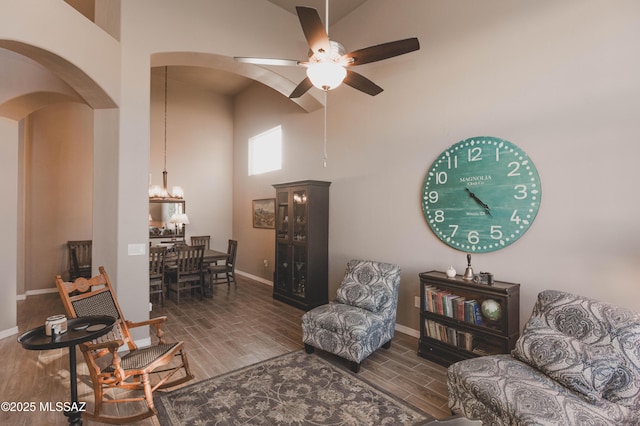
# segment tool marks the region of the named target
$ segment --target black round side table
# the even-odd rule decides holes
[[[67,325],[67,333],[50,336],[45,335],[45,325],[41,326],[28,331],[18,337],[18,341],[25,349],[32,350],[45,350],[69,347],[69,362],[71,397],[71,409],[63,414],[68,417],[70,425],[78,426],[82,425],[82,411],[78,410],[77,380],[76,359],[76,345],[85,342],[92,340],[105,334],[111,330],[115,322],[115,318],[110,316],[90,316],[86,317],[69,319]]]

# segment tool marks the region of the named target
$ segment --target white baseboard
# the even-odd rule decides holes
[[[26,291],[26,293],[16,295],[16,301],[20,301],[25,300],[29,296],[45,294],[53,293],[57,293],[58,289],[54,287],[54,288],[39,289]]]
[[[26,292],[26,296],[37,295],[52,293],[57,293],[58,291],[56,287],[52,287],[54,288],[39,289],[33,290],[29,290]]]
[[[4,338],[12,336],[18,334],[18,327],[16,326],[9,329],[0,331],[0,339],[4,339]]]
[[[420,338],[420,334],[419,330],[416,330],[396,323],[395,328],[398,331],[416,338]]]
[[[248,273],[236,270],[235,272],[239,275],[241,275],[248,278],[262,283],[271,286],[273,286],[273,282],[261,277],[256,276]]]

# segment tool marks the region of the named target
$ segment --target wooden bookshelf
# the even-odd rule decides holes
[[[420,335],[418,347],[418,355],[445,366],[464,359],[491,354],[508,353],[512,350],[519,335],[520,284],[497,281],[491,286],[463,280],[461,275],[449,279],[444,272],[436,271],[420,272]]]

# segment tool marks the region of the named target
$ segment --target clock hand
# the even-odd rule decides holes
[[[467,188],[469,187],[465,187],[465,189],[469,194],[479,205],[483,207],[483,208],[487,214],[487,215],[492,216],[490,210],[489,206],[483,202],[472,192]]]

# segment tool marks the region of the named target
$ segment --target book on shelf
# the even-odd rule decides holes
[[[465,304],[464,311],[464,321],[474,324],[481,325],[483,324],[482,315],[480,310],[480,306],[476,300],[467,300],[463,303]]]
[[[424,289],[425,295],[425,304],[424,309],[427,311],[432,312],[434,311],[433,304],[433,293],[435,289],[435,287],[431,285],[427,285]]]
[[[425,322],[425,332],[426,336],[444,343],[469,351],[473,351],[473,339],[474,337],[472,333],[461,331],[453,327],[449,327],[445,325],[432,320],[427,319]]]
[[[434,293],[434,308],[435,308],[434,312],[441,315],[444,315],[443,298],[446,295],[450,292],[439,290]]]
[[[476,301],[473,306],[474,311],[474,323],[479,325],[483,324],[483,320],[481,310],[481,306]]]
[[[458,332],[458,347],[461,347],[460,348],[468,351],[472,351],[473,347],[473,334],[467,332],[459,331]]]
[[[424,287],[425,300],[425,310],[430,312],[478,325],[483,325],[483,319],[479,303],[475,300],[467,300],[464,296],[457,295],[445,290],[442,290],[432,285],[429,285]]]
[[[463,297],[461,297],[456,300],[456,310],[455,308],[456,313],[455,317],[457,320],[464,321],[464,303],[466,299]]]

